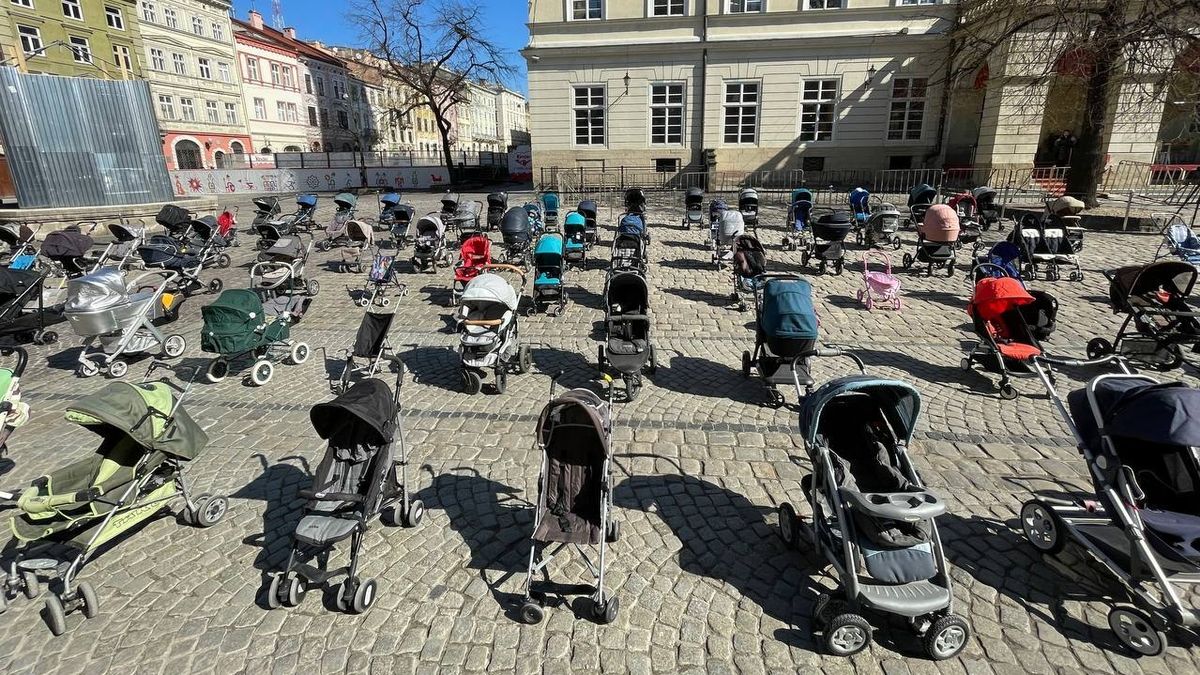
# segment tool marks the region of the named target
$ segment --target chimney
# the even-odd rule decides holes
[[[295,40],[296,38],[296,31],[294,27],[287,27],[283,29],[284,34],[289,38]]]
[[[263,30],[263,16],[256,10],[251,9],[248,14],[248,18],[251,25],[255,30]]]

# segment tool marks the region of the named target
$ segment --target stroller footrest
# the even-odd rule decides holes
[[[951,592],[949,588],[938,585],[930,581],[923,580],[904,584],[890,585],[859,584],[859,600],[865,605],[876,610],[908,617],[916,617],[931,613],[949,606],[951,599]]]
[[[936,496],[927,492],[867,493],[863,493],[846,488],[838,488],[841,495],[854,509],[870,515],[874,517],[912,522],[931,519],[945,513],[945,504]]]

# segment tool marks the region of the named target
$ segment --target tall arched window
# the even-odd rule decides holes
[[[199,145],[193,141],[184,139],[177,142],[175,146],[176,164],[176,169],[188,169],[192,170],[204,168],[202,156]]]
[[[241,143],[237,141],[233,141],[230,146],[231,150],[234,155],[240,155],[244,154],[244,147]]]
[[[226,162],[225,160],[226,156],[224,152],[217,150],[219,151],[214,152],[214,161],[216,168],[225,168]]]

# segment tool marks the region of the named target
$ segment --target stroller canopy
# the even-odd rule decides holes
[[[1087,445],[1097,452],[1101,451],[1101,429],[1111,435],[1141,442],[1136,451],[1140,453],[1164,452],[1171,449],[1162,446],[1200,447],[1200,390],[1181,383],[1152,384],[1141,378],[1116,377],[1103,379],[1095,384],[1094,389],[1099,419],[1090,404],[1086,388],[1073,391],[1068,396],[1068,404],[1074,421]]]
[[[649,290],[646,280],[640,275],[634,272],[622,272],[614,275],[609,281],[606,296],[606,305],[616,313],[644,313],[649,306]]]
[[[702,203],[704,196],[704,189],[697,187],[692,187],[687,190],[685,194],[685,206],[698,206]]]
[[[796,188],[791,192],[790,199],[790,203],[794,203],[802,201],[812,202],[813,198],[813,193],[807,188]]]
[[[564,220],[564,232],[569,235],[583,233],[586,228],[586,217],[581,213],[577,211],[568,214]]]
[[[333,199],[336,206],[339,211],[348,210],[355,208],[357,203],[357,196],[352,193],[347,192],[337,193]]]
[[[1061,196],[1049,205],[1051,213],[1057,216],[1073,216],[1077,215],[1083,211],[1086,205],[1079,199],[1069,196]]]
[[[78,226],[72,226],[65,229],[49,233],[44,240],[42,247],[42,253],[52,259],[77,258],[86,255],[90,250],[93,244],[93,239],[79,231]]]
[[[597,219],[598,209],[596,202],[592,200],[584,200],[579,202],[577,209],[577,212],[584,215],[584,217],[593,220]]]
[[[989,186],[981,186],[972,190],[971,194],[981,207],[989,205],[993,202],[997,195],[997,193],[995,189]]]
[[[983,274],[995,277],[1006,276],[1020,280],[1020,249],[1010,241],[1001,241],[994,245],[987,254],[987,263],[996,267],[989,269],[984,269]]]
[[[105,438],[115,432],[128,436],[144,448],[161,452],[186,461],[194,459],[201,453],[208,441],[206,434],[181,407],[176,407],[172,415],[175,400],[169,385],[161,381],[138,385],[122,382],[113,382],[94,394],[84,397],[67,408],[66,419],[92,429]]]
[[[960,228],[959,217],[955,209],[948,205],[942,204],[930,206],[917,232],[927,241],[942,243],[955,242],[958,238]]]
[[[739,192],[739,205],[756,205],[758,202],[758,194],[756,190],[752,188],[745,188]]]
[[[517,311],[519,303],[519,297],[516,290],[502,275],[494,273],[484,273],[477,276],[468,283],[461,297],[463,303],[482,304],[501,303],[510,310]]]
[[[952,196],[948,202],[949,206],[958,212],[962,212],[967,215],[971,215],[978,209],[978,205],[974,196],[968,192],[963,192]]]
[[[384,207],[395,207],[401,202],[401,195],[395,192],[386,192],[381,194],[379,200]]]
[[[627,214],[620,221],[617,229],[618,233],[627,234],[633,234],[641,236],[645,233],[645,222],[638,214]]]
[[[278,198],[271,196],[266,196],[262,197],[257,197],[251,200],[257,211],[270,214],[274,214],[278,212],[279,209]]]
[[[710,202],[709,210],[710,216],[715,218],[717,214],[728,209],[727,203],[722,199],[715,199]]]
[[[899,439],[907,444],[913,436],[920,413],[921,401],[919,391],[910,384],[897,380],[881,379],[865,375],[854,375],[836,379],[825,384],[804,399],[800,414],[801,431],[807,444],[815,444],[822,413],[828,404],[840,396],[855,393],[869,395],[879,410],[883,413]]]
[[[923,183],[914,187],[909,193],[908,202],[908,206],[912,206],[918,204],[932,204],[937,196],[937,190],[931,186]]]
[[[35,234],[26,224],[7,221],[0,224],[0,240],[11,247],[15,247],[19,243],[31,240]]]
[[[544,264],[540,262],[546,258],[551,258],[556,256],[560,259],[563,254],[564,246],[563,240],[560,236],[553,234],[548,234],[540,238],[537,243],[535,251],[535,255],[539,260],[538,264]]]
[[[976,283],[972,299],[967,308],[968,313],[985,321],[995,321],[1011,310],[1034,302],[1033,296],[1029,294],[1019,279],[1008,277],[984,277]]]
[[[373,243],[374,239],[374,232],[372,227],[361,221],[357,220],[350,220],[347,224],[346,232],[349,239],[355,242],[361,242],[369,245]]]
[[[369,378],[358,382],[333,400],[313,406],[310,412],[310,419],[319,437],[327,441],[336,437],[365,443],[352,442],[352,456],[343,459],[354,462],[362,462],[369,458],[372,448],[365,446],[383,446],[392,440],[393,422],[397,409],[391,390],[381,379]]]
[[[857,187],[849,193],[849,203],[853,210],[865,210],[869,205],[870,194],[865,188]]]
[[[293,236],[280,237],[265,253],[267,256],[276,261],[294,261],[303,258],[305,254],[305,247],[303,242],[299,237]]]
[[[299,194],[296,199],[296,203],[300,206],[307,209],[315,208],[318,202],[318,196],[314,194]]]
[[[557,212],[559,205],[559,200],[558,195],[552,192],[542,195],[541,200],[542,205],[547,212]]]
[[[192,219],[188,210],[173,204],[165,204],[160,210],[155,218],[156,222],[169,232],[173,232],[179,230]]]
[[[440,216],[433,214],[429,214],[419,219],[416,225],[416,231],[418,236],[433,236],[440,239],[444,237],[446,227]]]
[[[64,309],[69,312],[88,312],[101,310],[122,303],[128,299],[128,291],[123,276],[116,267],[105,267],[96,271],[68,281],[68,301]]]
[[[626,207],[636,211],[645,207],[646,201],[646,196],[644,190],[640,188],[630,188],[625,193],[625,203]]]
[[[843,210],[831,213],[825,213],[812,224],[813,236],[824,241],[835,242],[843,241],[853,228],[854,215]]]
[[[727,242],[732,240],[743,233],[745,229],[745,225],[743,216],[739,211],[727,210],[720,214],[719,218],[720,226],[720,235],[722,240]]]
[[[209,215],[193,220],[190,223],[191,230],[195,233],[197,237],[203,240],[208,240],[217,230],[218,226],[216,217]]]
[[[772,279],[767,282],[762,294],[761,327],[762,332],[771,337],[804,340],[815,340],[818,336],[818,322],[813,305],[811,284],[807,280],[797,279]]]
[[[523,235],[528,235],[530,231],[529,214],[526,209],[518,207],[507,209],[502,218],[500,224],[500,230],[503,236],[508,237],[520,237]]]
[[[1113,275],[1110,285],[1110,298],[1116,308],[1124,307],[1131,297],[1150,295],[1163,291],[1174,297],[1183,298],[1189,297],[1197,280],[1198,271],[1194,265],[1181,261],[1160,261],[1141,266],[1131,266],[1118,269]]]
[[[506,192],[494,192],[487,195],[487,203],[489,208],[503,209],[507,206],[508,196]]]

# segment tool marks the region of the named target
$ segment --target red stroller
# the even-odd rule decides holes
[[[235,206],[231,209],[227,208],[221,212],[217,218],[218,234],[228,242],[230,246],[239,246],[240,244],[237,239],[237,222],[236,215],[239,208]]]
[[[974,319],[974,330],[980,339],[962,360],[961,365],[964,371],[970,370],[973,364],[978,363],[986,370],[1001,374],[1000,397],[1006,400],[1014,399],[1019,395],[1010,382],[1010,375],[1034,375],[1032,361],[1043,354],[1041,346],[1026,321],[1020,308],[1035,302],[1035,298],[1025,289],[1019,280],[1009,277],[996,278],[988,276],[978,280],[966,312]]]
[[[476,233],[464,239],[461,245],[459,260],[455,266],[449,306],[454,307],[459,304],[459,300],[468,283],[480,273],[483,266],[491,264],[491,241],[486,234]]]

